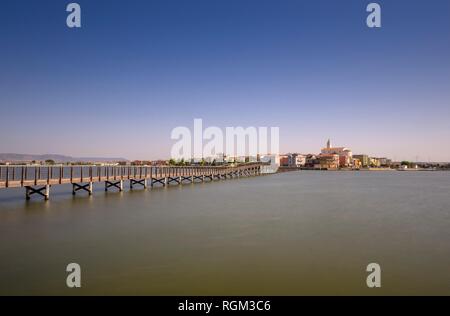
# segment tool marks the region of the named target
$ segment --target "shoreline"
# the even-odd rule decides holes
[[[285,167],[279,167],[277,171],[277,173],[291,172],[298,171],[319,171],[342,172],[380,172],[384,171],[395,172],[437,172],[441,171],[443,172],[450,171],[450,170],[444,169],[411,169],[403,170],[388,168],[376,168],[354,169],[319,169],[307,168]]]

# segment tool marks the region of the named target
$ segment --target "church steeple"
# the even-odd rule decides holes
[[[330,149],[331,147],[331,143],[330,139],[328,139],[327,144],[327,149]]]

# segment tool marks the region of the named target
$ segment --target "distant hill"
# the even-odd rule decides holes
[[[52,160],[58,163],[73,162],[109,162],[128,161],[127,159],[123,158],[94,157],[74,157],[62,155],[54,154],[45,154],[41,155],[31,154],[2,153],[0,153],[0,161],[30,161],[34,160],[39,161]]]

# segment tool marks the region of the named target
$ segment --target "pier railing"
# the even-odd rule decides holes
[[[247,170],[256,170],[263,164],[259,163],[248,163],[235,166],[92,166],[80,165],[74,166],[56,165],[48,166],[18,165],[0,166],[0,188],[26,187],[48,185],[110,181],[136,180],[149,179],[175,178],[180,177],[217,176],[241,172]]]

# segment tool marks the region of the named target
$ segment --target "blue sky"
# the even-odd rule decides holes
[[[365,25],[367,1],[302,0],[245,0],[77,1],[82,7],[82,29],[69,29],[66,25],[66,5],[71,1],[6,1],[0,5],[0,152],[37,153],[57,153],[78,156],[121,156],[131,159],[168,158],[172,143],[170,132],[176,126],[192,127],[194,118],[202,118],[205,126],[280,126],[281,151],[317,153],[330,136],[334,145],[348,146],[355,152],[397,159],[450,161],[450,88],[450,0],[414,1],[376,1],[382,6],[382,29],[370,29]]]

